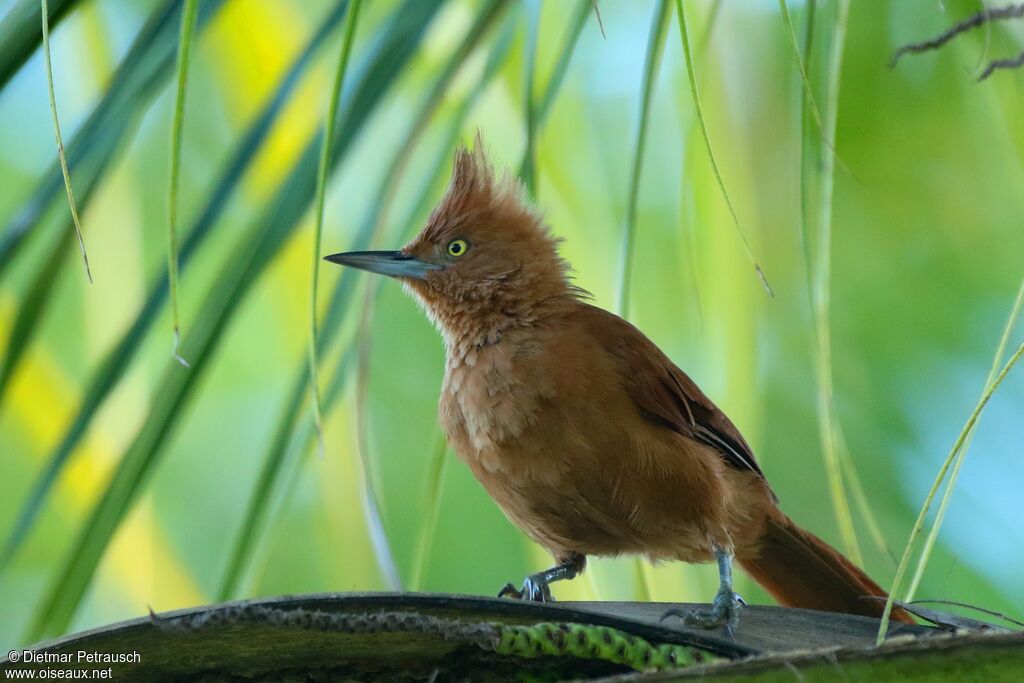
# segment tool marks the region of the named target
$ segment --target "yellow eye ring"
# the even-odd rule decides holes
[[[454,239],[447,244],[446,251],[449,256],[458,257],[463,255],[468,250],[469,246],[465,240],[461,239]]]

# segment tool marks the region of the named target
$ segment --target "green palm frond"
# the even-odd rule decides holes
[[[138,314],[120,340],[97,367],[84,392],[84,397],[74,417],[26,498],[0,553],[0,571],[12,559],[24,541],[49,493],[98,412],[124,375],[167,299],[168,291],[167,273],[163,272],[156,277]],[[282,79],[273,96],[242,136],[213,186],[213,190],[198,216],[187,231],[180,256],[182,268],[187,268],[193,257],[208,238],[236,188],[269,134],[274,124],[315,54],[342,17],[346,0],[340,0],[332,11],[325,16],[320,27]],[[19,312],[0,376],[0,398],[8,375],[7,366],[14,367],[28,343],[28,334],[18,333],[21,328],[35,327],[19,321],[30,316],[38,317],[38,312],[26,308],[24,313]],[[41,275],[38,288],[49,286]],[[34,305],[42,309],[37,300]]]
[[[320,143],[319,136],[309,144],[283,185],[255,223],[243,236],[228,258],[181,349],[192,365],[187,371],[175,361],[165,372],[147,421],[121,459],[112,480],[88,520],[31,625],[28,641],[63,630],[73,615],[109,541],[160,456],[166,438],[184,412],[184,406],[223,335],[224,329],[252,286],[296,228],[300,217],[313,200]],[[367,58],[349,107],[344,110],[330,161],[332,168],[347,153],[354,138],[415,49],[430,16],[437,10],[437,3],[408,0],[404,10],[396,13]],[[235,254],[249,254],[240,259]]]
[[[42,11],[40,2],[36,0],[18,0],[14,7],[10,9],[0,24],[0,91],[39,46],[42,39]],[[79,4],[78,0],[49,0],[49,29],[53,28]]]

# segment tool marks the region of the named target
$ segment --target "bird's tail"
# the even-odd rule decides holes
[[[813,534],[801,528],[782,512],[776,510],[770,518],[756,555],[737,558],[743,568],[782,605],[786,606],[856,614],[878,618],[883,614],[884,602],[871,597],[886,597],[887,593],[862,570],[833,548]],[[903,610],[895,608],[890,616],[893,620],[914,623],[912,618]]]

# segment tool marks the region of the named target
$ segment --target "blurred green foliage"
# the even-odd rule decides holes
[[[404,588],[419,574],[423,590],[490,594],[550,561],[508,523],[460,462],[438,466],[435,407],[444,360],[440,338],[394,282],[372,283],[327,265],[321,274],[323,309],[337,290],[344,303],[322,319],[321,391],[327,396],[338,367],[345,369],[324,414],[326,453],[315,456],[308,391],[293,392],[306,361],[316,151],[340,32],[340,2],[201,1],[184,126],[180,195],[182,354],[205,354],[188,370],[173,361],[170,318],[164,279],[173,57],[180,1],[83,0],[52,20],[54,83],[66,142],[85,129],[96,153],[81,163],[68,151],[96,284],[87,284],[73,243],[55,157],[42,57],[37,50],[0,91],[0,345],[12,371],[0,395],[0,534],[5,542],[76,415],[107,378],[112,389],[89,419],[17,550],[0,568],[0,640],[15,647],[31,638],[217,599],[275,432],[284,443],[234,596],[391,588],[380,558],[389,554]],[[1020,52],[1024,21],[981,28],[938,51],[886,65],[897,46],[933,35],[979,8],[978,2],[890,2],[852,2],[836,101],[829,322],[837,420],[888,547],[898,554],[932,478],[979,394],[1024,267],[1024,71],[999,72],[980,85],[974,77],[989,59]],[[686,1],[686,18],[708,131],[729,197],[777,296],[768,298],[746,256],[709,163],[673,22],[652,89],[628,297],[630,318],[696,379],[745,432],[790,516],[840,545],[818,434],[816,346],[802,234],[801,159],[815,175],[822,134],[808,120],[791,38],[775,2]],[[576,44],[567,39],[588,2],[504,3],[482,24],[488,1],[451,0],[404,5],[397,1],[365,3],[340,109],[335,171],[329,179],[323,248],[396,247],[416,231],[443,188],[453,141],[481,131],[496,165],[518,169],[532,128],[536,194],[583,286],[606,308],[616,308],[647,43],[656,2],[601,1],[605,38],[590,14]],[[1021,615],[1024,532],[1014,517],[1024,470],[1024,380],[1017,372],[1000,389],[982,419],[918,597],[955,599]],[[583,578],[556,588],[558,598],[633,599],[639,588],[633,559],[599,559]],[[643,570],[653,599],[707,601],[716,582],[712,568],[665,565]],[[818,0],[807,69],[818,107],[826,108],[826,69],[835,2]],[[863,515],[852,509],[865,566],[885,586],[893,575],[894,558],[869,540]],[[117,70],[144,24],[168,11],[166,36],[145,40],[136,83]],[[567,44],[573,55],[549,111],[530,124],[524,103],[540,103]],[[131,478],[113,474],[125,457],[144,452],[147,467],[121,501],[125,516],[103,517]],[[24,206],[41,186],[54,187],[16,250],[7,250]],[[150,295],[153,321],[132,331],[139,353],[102,365],[136,320]],[[306,46],[314,57],[266,120],[257,120]],[[219,191],[223,202],[208,220],[208,234],[189,252],[188,229]],[[108,124],[91,133],[85,122],[109,88],[116,92]],[[788,3],[804,51],[808,3]],[[0,21],[15,20],[30,2],[0,1]],[[379,502],[380,527],[368,522],[367,484]],[[56,588],[68,566],[85,593]],[[751,602],[768,599],[744,578],[739,590]],[[77,551],[91,537],[98,566]],[[293,420],[285,415],[292,393],[303,400]],[[114,535],[96,535],[98,509]],[[327,39],[310,43],[330,16]],[[819,247],[809,224],[807,249]]]

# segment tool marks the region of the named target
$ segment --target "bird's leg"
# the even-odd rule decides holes
[[[724,626],[727,634],[733,636],[738,623],[740,610],[746,604],[739,595],[734,592],[732,586],[732,554],[716,547],[715,556],[718,564],[721,583],[710,610],[700,610],[684,611],[674,608],[667,611],[663,614],[662,619],[672,615],[681,617],[685,624],[707,629],[713,629]]]
[[[527,576],[524,580],[521,589],[517,589],[511,582],[506,584],[498,594],[498,598],[508,596],[516,599],[539,602],[555,602],[550,591],[549,584],[555,581],[572,579],[583,571],[586,559],[584,555],[576,553],[572,553],[563,558],[558,558],[558,564],[550,569]]]

